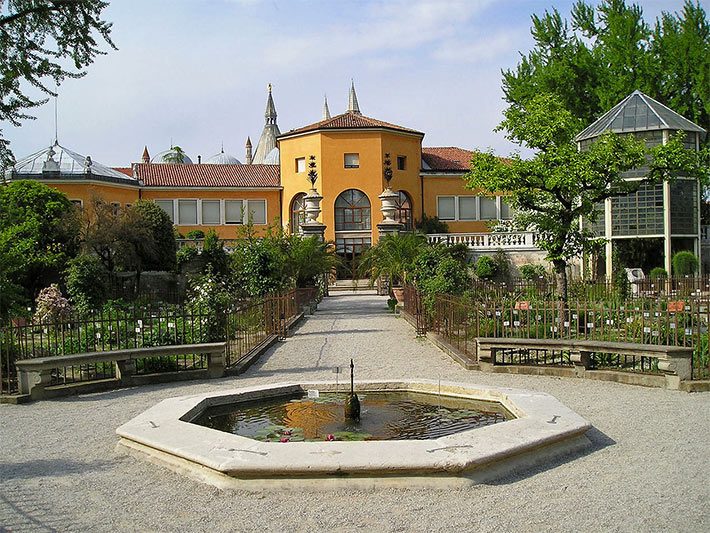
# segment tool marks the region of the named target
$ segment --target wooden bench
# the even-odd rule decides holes
[[[678,389],[681,381],[691,379],[692,359],[693,348],[687,347],[621,342],[575,339],[535,339],[513,338],[478,338],[476,342],[477,346],[477,358],[482,370],[490,369],[496,364],[496,353],[501,350],[528,350],[569,351],[575,374],[579,377],[584,377],[591,367],[591,354],[596,353],[617,354],[627,356],[658,358],[658,369],[666,376],[666,387],[672,389]]]
[[[223,377],[225,370],[225,342],[209,343],[164,346],[116,350],[112,351],[91,352],[69,355],[18,360],[15,364],[17,369],[20,393],[29,395],[34,400],[42,399],[47,397],[47,387],[51,385],[52,371],[58,368],[78,366],[96,363],[114,362],[116,366],[116,379],[120,386],[128,386],[133,384],[133,380],[136,370],[136,359],[194,354],[206,354],[208,362],[206,373],[209,378]]]

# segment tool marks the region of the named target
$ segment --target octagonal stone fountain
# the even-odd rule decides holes
[[[414,381],[372,381],[356,383],[354,389],[362,399],[362,421],[339,420],[344,390],[333,382],[284,383],[166,399],[118,428],[119,449],[160,464],[215,486],[255,490],[266,488],[320,488],[394,486],[412,487],[459,486],[491,481],[515,470],[554,460],[555,456],[583,449],[591,444],[584,435],[591,424],[548,394],[522,390],[487,387],[461,383],[418,380]],[[341,423],[347,424],[342,431],[333,430]]]

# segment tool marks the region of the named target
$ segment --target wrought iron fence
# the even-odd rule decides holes
[[[710,352],[708,346],[708,327],[710,323],[710,301],[697,298],[671,299],[633,299],[621,303],[605,302],[571,301],[565,306],[554,300],[477,299],[444,295],[436,295],[432,308],[427,311],[421,305],[422,298],[413,287],[408,287],[405,293],[405,310],[416,317],[418,330],[421,323],[441,337],[447,343],[473,360],[476,356],[476,338],[481,337],[548,339],[578,339],[693,347],[693,379],[710,378]],[[643,371],[654,371],[655,362],[606,354],[598,354],[592,364],[597,368],[627,368]],[[522,356],[530,358],[529,353]]]
[[[285,293],[247,301],[236,302],[224,309],[212,310],[196,305],[149,305],[125,304],[84,315],[76,313],[54,321],[37,321],[33,319],[18,319],[0,330],[0,394],[17,392],[17,377],[14,362],[18,360],[135,348],[226,341],[225,363],[228,368],[237,365],[254,349],[273,335],[284,338],[293,319],[307,306],[320,297],[318,289],[293,289]],[[165,356],[136,359],[136,374],[145,374],[203,369],[207,367],[206,355],[193,354],[177,356]],[[94,363],[75,367],[59,367],[53,376],[53,384],[57,384],[110,378],[115,376],[114,363]]]
[[[593,281],[571,280],[568,285],[568,293],[571,300],[595,302],[622,301],[629,299],[710,299],[710,277],[674,277],[665,279],[646,279],[631,283],[621,283],[611,280],[597,280]],[[510,298],[519,299],[554,299],[557,294],[556,281],[547,275],[533,280],[517,278],[502,282],[486,280],[472,280],[471,291],[477,300],[498,300]]]

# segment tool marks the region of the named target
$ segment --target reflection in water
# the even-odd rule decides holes
[[[359,393],[362,409],[361,419],[356,422],[345,419],[344,412],[345,394],[324,393],[317,399],[309,399],[304,396],[271,399],[211,407],[204,411],[193,423],[219,430],[263,441],[284,442],[335,440],[412,440],[431,439],[508,420],[514,417],[499,403],[447,397],[432,394],[392,392],[388,393]]]

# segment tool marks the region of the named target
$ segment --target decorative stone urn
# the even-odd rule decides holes
[[[320,203],[323,199],[322,195],[320,195],[315,187],[312,187],[304,199],[305,205],[305,222],[301,224],[300,229],[301,234],[305,236],[317,236],[322,242],[324,239],[324,233],[326,226],[317,220],[321,212]]]
[[[403,225],[395,220],[397,209],[397,201],[399,197],[399,194],[388,187],[378,196],[382,204],[381,211],[383,215],[383,221],[377,225],[379,232],[381,236],[398,233],[402,229]]]

